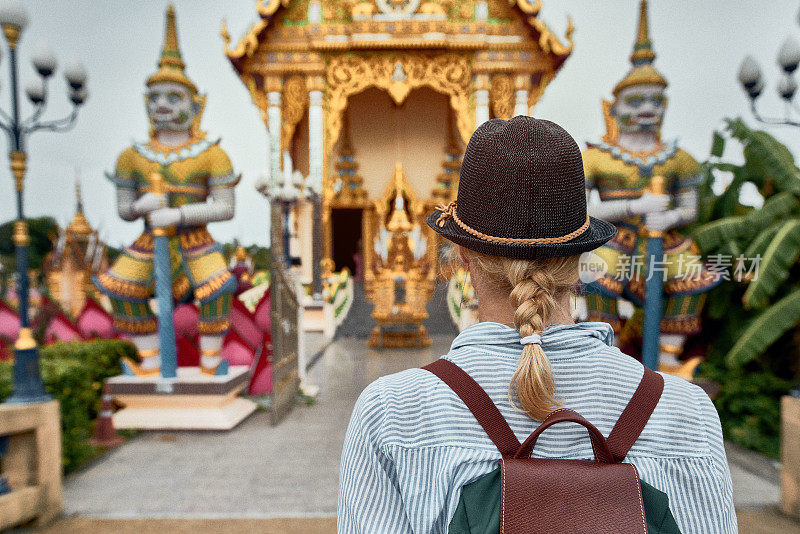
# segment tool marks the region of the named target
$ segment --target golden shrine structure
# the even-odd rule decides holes
[[[462,153],[474,129],[486,120],[529,113],[573,49],[571,20],[563,40],[556,36],[539,17],[542,0],[261,0],[255,3],[259,19],[238,43],[233,43],[225,25],[222,30],[226,54],[257,106],[269,133],[269,179],[275,186],[284,177],[303,175],[303,187],[312,186],[320,191],[321,229],[314,240],[314,203],[302,194],[292,208],[295,239],[291,239],[291,255],[301,259],[300,278],[311,281],[315,257],[321,261],[323,279],[347,267],[363,282],[367,297],[376,302],[374,315],[379,325],[393,315],[420,327],[440,264],[440,239],[424,222],[425,215],[436,205],[455,199]],[[404,341],[395,337],[395,344],[424,343],[427,335],[417,327]],[[403,304],[396,308],[394,295],[403,297]]]
[[[60,305],[75,318],[83,310],[88,295],[97,300],[103,300],[103,295],[99,293],[92,282],[91,277],[107,268],[109,264],[105,245],[100,240],[97,232],[90,225],[84,215],[80,184],[76,182],[76,196],[77,202],[76,213],[67,227],[59,231],[59,235],[54,241],[53,250],[45,257],[42,269],[47,290]]]

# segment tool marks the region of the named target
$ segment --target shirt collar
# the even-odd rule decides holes
[[[614,339],[613,329],[609,324],[601,322],[581,322],[570,325],[553,325],[546,327],[542,335],[542,346],[545,351],[554,351],[574,348],[576,344],[593,343],[601,343],[607,346],[612,346]],[[451,351],[468,345],[504,345],[515,344],[521,347],[520,343],[521,337],[516,329],[508,325],[494,322],[480,322],[465,328],[454,340],[451,346]],[[548,358],[552,355],[548,352]]]

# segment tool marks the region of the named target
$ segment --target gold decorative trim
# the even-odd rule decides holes
[[[320,74],[316,75],[311,75],[306,77],[307,89],[309,92],[314,91],[324,91],[325,87],[325,79],[324,74]]]
[[[283,89],[283,81],[281,76],[272,75],[274,76],[265,76],[263,83],[263,88],[266,93],[273,92],[281,92]]]
[[[6,24],[2,26],[3,32],[8,42],[10,48],[15,49],[18,41],[21,30],[19,27],[10,24]]]
[[[540,11],[542,7],[542,0],[535,0],[533,3],[529,0],[509,0],[512,5],[516,4],[520,9],[524,13],[528,15],[537,16]]]
[[[195,289],[195,299],[202,301],[206,299],[225,284],[232,276],[229,271],[225,271],[211,279],[199,287]]]
[[[514,90],[523,90],[530,91],[532,85],[530,76],[526,75],[517,75],[514,79]]]
[[[230,327],[230,321],[227,317],[223,319],[213,320],[200,320],[198,323],[198,332],[202,335],[217,335],[226,332]]]
[[[619,138],[619,126],[616,120],[612,113],[613,102],[603,99],[601,101],[604,121],[606,128],[606,134],[602,137],[602,141],[609,144],[616,144]]]
[[[14,346],[15,350],[28,350],[36,348],[37,344],[33,336],[31,328],[25,327],[19,330],[18,338]]]
[[[155,318],[150,319],[143,321],[137,321],[127,320],[119,318],[114,318],[114,327],[124,333],[133,334],[149,334],[157,332],[157,323]]]
[[[242,75],[242,80],[249,92],[253,102],[258,108],[264,125],[268,123],[268,101],[266,92],[259,89],[253,76],[249,75]]]
[[[276,13],[279,7],[287,7],[289,4],[289,0],[256,0],[256,9],[260,16],[264,18],[270,17]]]
[[[574,48],[574,42],[573,37],[575,29],[571,16],[568,19],[568,24],[565,36],[568,44],[563,44],[547,26],[545,22],[537,18],[529,17],[528,22],[539,34],[539,45],[544,53],[550,53],[559,56],[569,56]]]
[[[138,352],[139,358],[142,359],[150,358],[154,357],[159,356],[160,352],[161,351],[157,348],[153,348],[155,349],[139,350]]]
[[[291,145],[297,125],[301,120],[308,104],[308,97],[307,84],[304,77],[299,75],[293,75],[286,80],[283,87],[282,107],[281,116],[282,123],[281,144],[281,152],[288,150]]]
[[[342,123],[342,115],[347,106],[348,97],[370,87],[376,87],[387,91],[397,104],[402,104],[410,91],[420,87],[427,86],[450,96],[450,104],[456,111],[458,130],[466,143],[474,130],[474,121],[469,98],[472,72],[468,58],[460,53],[403,55],[379,54],[362,56],[342,55],[332,58],[327,68],[328,96],[328,111],[325,155],[329,155],[340,134]]]
[[[479,21],[456,18],[441,20],[380,21],[373,18],[374,5],[367,2],[351,1],[344,6],[350,18],[356,13],[360,19],[340,22],[325,22],[318,24],[285,26],[278,23],[273,25],[279,7],[288,5],[288,0],[259,0],[255,5],[261,19],[252,25],[236,45],[231,46],[231,37],[227,27],[223,22],[221,30],[225,54],[241,74],[244,59],[256,59],[256,52],[263,43],[262,36],[267,28],[272,26],[271,37],[284,48],[324,50],[368,49],[381,48],[418,48],[437,49],[492,48],[508,46],[509,43],[487,42],[486,35],[524,35],[526,26],[534,29],[538,36],[538,45],[547,53],[559,56],[562,60],[572,52],[574,45],[573,39],[574,25],[569,18],[565,45],[538,16],[542,6],[542,0],[509,0],[510,4],[518,9],[519,18],[508,23],[492,25]],[[352,39],[353,35],[375,34],[388,33],[392,39]],[[443,5],[427,1],[419,11],[440,11]],[[323,39],[327,35],[345,36],[346,40],[340,42]],[[440,39],[424,38],[426,34],[444,34]],[[462,39],[463,34],[475,34],[475,39],[470,41]]]
[[[667,344],[661,344],[659,348],[660,351],[666,353],[671,354],[677,356],[681,355],[683,351],[683,347],[682,346]]]
[[[495,117],[506,120],[510,119],[513,115],[515,104],[515,99],[514,84],[510,76],[506,74],[495,74],[492,78],[490,93],[490,99],[493,113]]]
[[[538,83],[533,86],[529,94],[528,103],[528,109],[534,107],[543,94],[546,88],[555,75],[556,71],[543,71],[538,73]]]
[[[118,296],[136,299],[145,299],[152,297],[152,291],[148,286],[140,284],[129,282],[112,276],[107,273],[102,273],[98,275],[98,281],[103,288]]]
[[[28,230],[27,223],[21,220],[16,220],[18,221],[14,221],[13,227],[13,231],[12,240],[15,246],[20,247],[24,247],[30,245],[30,238]]]
[[[27,157],[25,153],[21,151],[13,151],[9,153],[10,167],[16,183],[16,189],[19,193],[23,191],[24,183],[24,177],[26,170],[26,159]]]

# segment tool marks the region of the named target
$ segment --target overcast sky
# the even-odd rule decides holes
[[[133,141],[146,139],[147,121],[143,104],[144,81],[154,70],[163,40],[163,16],[167,2],[151,0],[24,0],[31,18],[19,45],[22,86],[35,75],[28,59],[38,43],[46,40],[54,49],[62,66],[70,57],[82,57],[89,73],[89,99],[72,131],[60,134],[39,131],[29,140],[25,208],[28,216],[51,215],[64,224],[74,213],[73,183],[76,167],[82,176],[86,216],[110,245],[129,243],[140,231],[142,223],[125,223],[116,214],[113,187],[103,176],[113,168],[117,155]],[[761,103],[764,115],[781,113],[784,107],[774,94],[780,73],[774,61],[780,44],[788,35],[800,40],[797,0],[669,0],[650,1],[651,34],[657,55],[656,66],[670,82],[664,138],[679,138],[682,146],[702,161],[709,152],[711,135],[725,117],[743,116],[752,124],[747,101],[735,78],[742,56],[752,53],[760,62],[769,82]],[[211,225],[212,234],[225,241],[238,238],[245,243],[268,244],[267,202],[252,188],[266,163],[266,132],[255,105],[223,54],[219,27],[224,19],[236,41],[257,18],[253,0],[176,0],[179,40],[189,75],[208,97],[203,126],[212,138],[219,138],[243,179],[237,189],[237,213],[233,221]],[[535,115],[561,123],[580,143],[596,139],[604,132],[600,102],[628,70],[639,0],[545,0],[541,15],[558,34],[563,36],[568,14],[575,23],[575,49],[535,110]],[[49,109],[44,118],[57,118],[69,112],[64,81],[59,72],[51,84]],[[0,169],[0,221],[13,218],[16,210],[10,171]],[[796,153],[800,148],[800,130],[791,127],[770,129]],[[0,107],[8,109],[7,50],[0,57]]]

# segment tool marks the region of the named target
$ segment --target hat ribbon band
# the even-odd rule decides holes
[[[543,238],[509,238],[492,236],[481,232],[472,228],[459,219],[456,213],[457,204],[455,200],[446,205],[440,203],[435,209],[441,212],[436,221],[437,226],[442,227],[445,225],[446,221],[452,218],[462,229],[476,237],[483,240],[501,244],[511,244],[534,245],[542,244],[563,243],[570,241],[584,233],[588,228],[590,224],[590,219],[588,213],[584,223],[577,229],[563,236]]]

